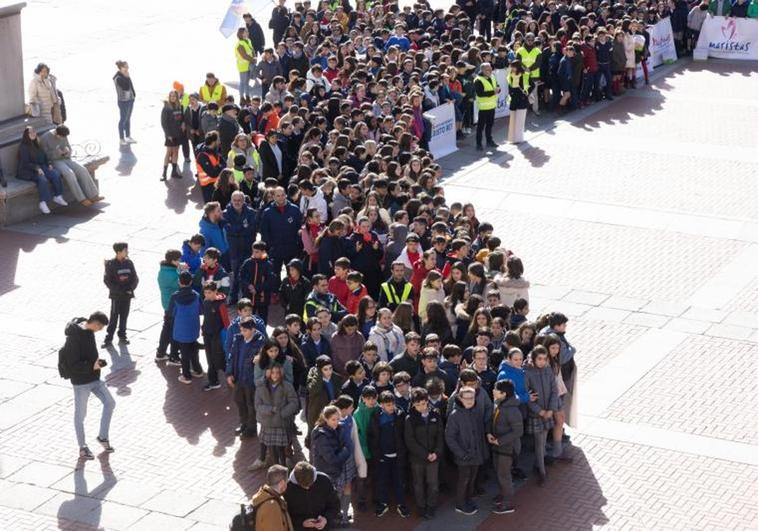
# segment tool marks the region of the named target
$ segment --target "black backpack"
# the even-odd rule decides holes
[[[65,345],[59,349],[58,354],[58,371],[61,378],[66,379],[70,379],[71,375],[67,362],[66,349]]]
[[[256,512],[257,506],[253,506],[252,504],[240,504],[240,511],[233,518],[229,528],[232,531],[255,531]]]

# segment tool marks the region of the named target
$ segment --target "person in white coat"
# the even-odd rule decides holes
[[[524,268],[521,259],[515,256],[510,256],[507,261],[506,266],[506,271],[502,271],[495,275],[493,281],[497,286],[500,292],[500,300],[502,304],[508,307],[512,307],[516,299],[524,298],[528,303],[530,282],[523,277]]]
[[[60,101],[57,91],[56,82],[56,78],[50,74],[50,69],[45,63],[39,63],[34,71],[34,75],[30,83],[28,90],[28,102],[30,106],[30,114],[33,116],[38,116],[49,122],[57,124],[63,123]]]
[[[396,355],[405,350],[405,340],[403,332],[398,326],[393,323],[392,317],[392,312],[387,308],[382,308],[377,313],[377,322],[371,329],[369,335],[368,340],[377,346],[378,355],[380,361],[388,362]]]

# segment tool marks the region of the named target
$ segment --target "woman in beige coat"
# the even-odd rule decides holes
[[[34,70],[35,74],[30,83],[28,93],[28,100],[32,108],[31,112],[33,116],[37,116],[36,110],[39,110],[39,116],[50,122],[60,125],[63,121],[61,112],[60,99],[57,92],[56,83],[56,78],[50,74],[49,66],[41,62]]]

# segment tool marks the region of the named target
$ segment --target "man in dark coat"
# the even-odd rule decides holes
[[[284,496],[295,531],[304,531],[308,529],[332,529],[338,520],[340,508],[339,498],[330,478],[326,474],[319,472],[308,462],[302,461],[296,464],[290,476]]]
[[[300,245],[299,231],[302,225],[302,214],[297,206],[288,201],[284,188],[278,187],[274,191],[274,201],[265,208],[261,216],[260,229],[261,237],[268,245],[268,253],[272,263],[272,273],[276,280],[280,279],[282,265],[300,256]]]
[[[247,28],[253,49],[257,54],[261,54],[265,47],[265,38],[264,33],[260,25],[249,12],[243,15],[243,19]]]

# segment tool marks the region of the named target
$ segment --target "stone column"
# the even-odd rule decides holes
[[[25,88],[23,82],[23,64],[21,26],[20,14],[22,9],[26,6],[26,2],[19,2],[11,0],[0,0],[0,72],[3,72],[0,76],[0,122],[23,115],[25,102]]]

